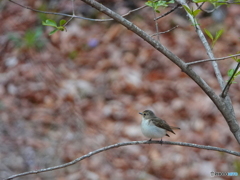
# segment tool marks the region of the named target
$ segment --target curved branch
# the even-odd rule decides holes
[[[133,142],[129,142],[119,143],[115,144],[104,147],[88,153],[68,163],[63,164],[61,165],[33,171],[26,172],[14,175],[7,178],[4,180],[9,180],[18,177],[25,176],[27,175],[40,173],[54,170],[64,168],[68,166],[70,166],[79,162],[94,155],[111,149],[120,147],[125,146],[131,145],[146,144],[163,144],[174,145],[191,147],[200,149],[204,149],[209,150],[222,152],[237,156],[240,156],[240,152],[232,151],[227,149],[211,146],[200,145],[191,143],[179,142],[161,141],[131,141]]]

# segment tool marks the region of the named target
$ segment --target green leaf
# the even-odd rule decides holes
[[[48,26],[56,27],[57,29],[57,24],[54,20],[48,19],[44,22],[43,20],[42,23],[43,25]]]
[[[155,11],[159,13],[160,11],[157,9],[160,7],[168,7],[169,4],[175,3],[174,0],[166,1],[168,0],[160,0],[158,1],[150,0],[145,3],[145,4],[150,7],[152,7]]]
[[[240,71],[239,71],[234,75],[236,76],[240,75]]]
[[[198,9],[194,11],[193,10],[193,15],[194,17],[198,15],[201,11],[202,10]]]
[[[235,61],[239,63],[240,61],[240,59],[235,58],[237,59]]]
[[[234,71],[234,69],[229,69],[227,75],[228,73],[229,78],[230,77],[233,75]]]
[[[215,41],[217,41],[217,40],[223,33],[223,29],[220,30],[216,32]]]
[[[204,31],[212,41],[214,39],[211,33],[209,33],[211,32],[206,29],[204,29]]]
[[[145,4],[150,7],[153,7],[153,5],[151,1],[147,1]]]
[[[168,6],[168,2],[164,1],[158,1],[157,3],[156,1],[156,6],[157,8],[161,6],[166,7]]]
[[[192,10],[188,7],[184,5],[183,4],[184,9],[190,14],[193,15],[193,14]]]
[[[58,26],[57,29],[61,31],[62,31],[66,30],[64,26]]]
[[[66,21],[66,20],[63,19],[59,21],[61,22],[59,23],[61,27],[62,26],[65,25]]]
[[[57,32],[59,30],[57,29],[56,29],[52,31],[48,34],[51,35]]]
[[[168,1],[169,5],[171,3],[172,4],[176,2],[173,0]]]

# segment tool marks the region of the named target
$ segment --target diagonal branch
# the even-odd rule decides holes
[[[104,147],[88,153],[72,161],[71,162],[56,166],[38,170],[26,172],[14,175],[7,178],[4,180],[8,180],[23,176],[45,172],[63,168],[70,166],[79,162],[94,155],[111,149],[120,147],[125,146],[131,145],[148,144],[159,144],[174,145],[190,147],[209,150],[222,152],[230,154],[236,156],[240,156],[240,152],[238,152],[222,148],[211,146],[200,145],[191,143],[180,142],[160,141],[131,141],[133,142],[129,142],[119,143]]]
[[[240,66],[240,62],[239,62],[232,75],[228,81],[222,92],[220,96],[223,98],[225,98],[226,97],[230,87],[234,78],[234,77],[238,70]]]

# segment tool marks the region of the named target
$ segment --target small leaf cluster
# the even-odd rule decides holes
[[[145,4],[150,7],[151,7],[158,13],[159,13],[161,12],[157,9],[160,7],[168,7],[168,5],[174,3],[174,0],[158,0],[160,1],[152,0],[148,0]]]
[[[184,6],[183,6],[186,11],[194,17],[195,17],[202,11],[199,9],[194,10],[189,8],[190,7]]]
[[[223,30],[223,29],[218,30],[215,35],[214,37],[211,33],[211,32],[206,29],[204,29],[204,31],[207,35],[212,41],[211,47],[213,48],[219,38],[220,38],[224,31]]]
[[[60,31],[64,31],[65,30],[66,32],[66,28],[63,26],[66,24],[66,20],[62,19],[62,21],[61,19],[58,26],[57,24],[54,20],[48,19],[44,21],[43,20],[42,25],[54,27],[55,29],[48,34],[51,35],[55,33],[60,30]]]

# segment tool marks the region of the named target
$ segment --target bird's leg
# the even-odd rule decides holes
[[[162,137],[160,142],[161,146],[163,141],[162,140]]]

